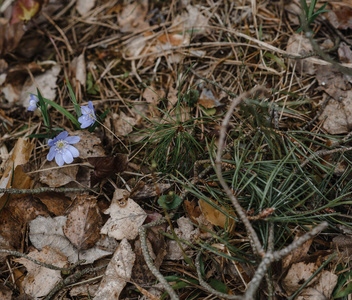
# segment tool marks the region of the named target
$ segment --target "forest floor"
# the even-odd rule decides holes
[[[352,100],[351,1],[311,1],[311,6],[304,1],[194,0],[171,1],[151,0],[129,1],[63,1],[16,0],[0,2],[0,299],[351,299],[352,281],[350,258],[352,247],[352,154]]]

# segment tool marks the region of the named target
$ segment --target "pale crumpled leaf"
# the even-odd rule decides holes
[[[95,300],[118,299],[121,292],[125,286],[126,282],[130,280],[135,259],[135,255],[127,239],[123,239],[114,254],[107,268],[104,276],[101,282],[98,290],[94,299]]]
[[[285,277],[282,281],[282,286],[288,295],[292,295],[294,292],[298,290],[300,286],[310,278],[317,269],[318,267],[316,263],[312,263],[298,262],[300,263],[293,264]],[[307,285],[310,286],[317,280],[317,277],[316,277]]]
[[[101,230],[101,234],[106,234],[111,237],[113,237],[117,240],[121,240],[125,238],[130,239],[135,239],[138,235],[138,230],[143,223],[147,216],[143,209],[135,202],[131,199],[124,199],[124,190],[120,189],[116,189],[113,198],[112,202],[110,206],[104,213],[106,214],[110,214],[110,218],[105,224]]]
[[[103,250],[97,247],[96,246],[87,250],[82,251],[78,251],[70,242],[65,236],[63,230],[63,226],[65,226],[67,219],[65,216],[61,216],[53,218],[49,217],[45,218],[40,216],[35,219],[29,223],[29,229],[30,227],[29,236],[30,240],[34,247],[40,250],[41,249],[48,245],[52,248],[61,252],[68,257],[69,262],[74,263],[78,261],[78,256],[80,260],[84,259],[86,264],[91,263],[98,259],[106,256],[111,254],[113,252]]]
[[[51,68],[44,73],[40,75],[34,77],[35,84],[31,79],[27,80],[22,89],[19,102],[26,108],[30,107],[29,106],[30,93],[37,94],[37,88],[36,83],[40,90],[43,97],[53,101],[56,97],[56,90],[57,86],[56,81],[61,69],[60,65],[55,63],[52,68]]]
[[[76,4],[76,8],[80,15],[82,15],[82,16],[88,13],[95,5],[95,0],[78,0]]]
[[[178,228],[175,228],[174,230],[177,236],[181,239],[191,242],[196,238],[199,236],[200,232],[198,228],[194,229],[194,227],[190,219],[185,217],[182,217],[177,220]],[[167,247],[167,253],[164,259],[175,260],[183,259],[183,253],[178,244],[177,241],[173,240],[168,240]],[[187,244],[181,243],[184,250],[185,250],[190,247]]]
[[[148,0],[144,0],[140,1],[135,1],[125,6],[121,12],[118,16],[118,21],[120,28],[120,32],[133,32],[141,30],[149,27],[149,23],[145,21],[146,16],[148,12]]]
[[[44,170],[39,173],[39,181],[49,186],[50,187],[60,187],[67,184],[72,181],[76,181],[76,176],[78,172],[79,167],[77,166],[67,166],[63,168],[58,168],[58,166],[54,159],[53,161],[48,161],[44,164],[43,169]]]
[[[15,261],[24,265],[28,272],[22,283],[22,287],[25,293],[37,299],[46,296],[62,278],[60,270],[54,270],[41,266],[30,261],[25,258],[16,258]],[[67,266],[67,259],[65,255],[54,249],[46,245],[40,252],[36,250],[29,253],[28,256],[39,261],[56,266],[62,268]]]

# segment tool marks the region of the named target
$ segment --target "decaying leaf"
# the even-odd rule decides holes
[[[157,194],[155,184],[146,184],[140,189],[134,190],[133,195],[131,195],[129,196],[135,200],[139,200],[153,197],[157,196]],[[171,184],[165,183],[158,183],[158,185],[159,193],[162,194],[166,192],[171,186]]]
[[[149,27],[149,24],[144,20],[148,12],[148,0],[144,0],[142,1],[134,1],[131,3],[126,5],[118,16],[118,21],[120,28],[120,32],[133,32],[144,29]]]
[[[67,256],[69,262],[74,263],[78,261],[78,259],[82,260],[82,259],[86,260],[85,264],[92,263],[98,259],[106,256],[111,254],[113,252],[103,250],[96,246],[87,250],[78,251],[69,241],[64,234],[63,229],[66,223],[67,219],[65,216],[59,216],[54,218],[48,217],[47,218],[39,216],[35,219],[29,223],[29,237],[33,246],[40,250],[46,246],[49,246],[54,249],[62,253]]]
[[[203,88],[199,98],[197,102],[205,108],[208,109],[220,106],[221,104],[217,96],[215,96],[212,90],[205,88]]]
[[[78,0],[76,4],[76,8],[80,15],[84,16],[86,14],[95,6],[95,0]]]
[[[94,300],[119,299],[120,294],[126,284],[126,282],[130,280],[135,259],[135,255],[127,239],[123,239],[114,254],[108,266],[95,297],[94,296]]]
[[[285,290],[288,295],[291,295],[299,289],[299,287],[309,279],[317,269],[318,267],[316,263],[312,263],[298,262],[300,263],[293,264],[285,277],[282,281],[282,286]],[[317,280],[317,277],[316,277],[307,285],[310,286]]]
[[[65,226],[63,227],[63,231],[65,235],[75,247],[79,250],[85,250],[94,246],[100,237],[100,228],[102,224],[102,218],[100,214],[99,210],[97,206],[97,198],[85,195],[78,195],[75,200],[74,205],[69,212]]]
[[[30,94],[37,94],[37,87],[39,87],[43,97],[53,101],[56,97],[56,90],[57,86],[56,82],[61,69],[60,65],[55,62],[51,62],[52,67],[43,73],[34,77],[34,83],[31,78],[27,79],[22,89],[19,102],[27,109],[29,105]]]
[[[137,237],[139,228],[143,223],[146,217],[146,214],[142,208],[135,202],[131,198],[126,199],[124,194],[126,191],[120,189],[116,189],[110,207],[103,213],[110,214],[110,217],[101,230],[101,234],[106,234],[118,240],[121,240],[125,238],[130,239],[134,239]]]
[[[68,165],[62,168],[58,167],[58,166],[55,161],[46,161],[43,167],[43,172],[42,170],[39,174],[39,181],[49,186],[50,187],[60,187],[65,185],[72,181],[76,181],[76,176],[78,172],[78,166],[70,166]]]
[[[136,116],[132,117],[128,116],[123,112],[121,111],[119,115],[115,113],[108,114],[107,118],[105,120],[105,124],[107,127],[112,129],[114,133],[118,136],[125,136],[132,132],[133,131],[133,127],[137,124],[140,117],[141,116]],[[113,136],[108,134],[108,135],[112,140],[116,140],[117,139]],[[112,127],[111,125],[110,123],[112,123]]]
[[[212,224],[224,228],[228,228],[229,232],[233,230],[235,226],[235,221],[231,218],[229,218],[223,213],[207,202],[201,199],[198,202],[202,212],[207,220]],[[235,216],[234,212],[229,212],[222,206],[215,202],[213,203],[219,206],[225,211],[227,211],[229,215]]]
[[[72,200],[67,197],[66,197],[61,193],[47,192],[49,193],[42,193],[34,195],[34,199],[39,199],[47,208],[50,212],[56,216],[62,215],[66,212],[67,208],[71,205],[72,201]]]
[[[68,130],[68,131],[70,135],[79,136],[80,138],[80,142],[76,144],[75,145],[75,149],[76,147],[79,152],[79,157],[82,159],[86,159],[90,157],[100,157],[105,156],[105,152],[102,146],[101,141],[96,135],[82,130],[73,132]]]
[[[71,61],[70,68],[71,73],[74,78],[76,82],[78,82],[84,87],[85,87],[87,78],[86,77],[86,67],[84,53],[83,53],[76,57]],[[80,1],[83,2],[89,2],[87,1]]]
[[[12,293],[13,293],[11,289],[2,284],[1,286],[0,284],[0,299],[6,300],[10,300],[14,299],[12,297]]]
[[[28,272],[22,283],[22,287],[25,293],[37,299],[46,296],[62,278],[60,270],[54,270],[44,267],[38,265],[30,261],[25,258],[16,258],[15,261],[24,265]],[[60,267],[67,267],[67,258],[61,253],[49,247],[44,247],[40,252],[36,250],[29,253],[28,256],[39,261]]]
[[[307,54],[313,52],[313,49],[310,42],[307,38],[303,36],[298,34],[293,34],[289,39],[287,45],[287,52],[290,54],[298,56]],[[291,59],[289,60],[291,65],[295,65],[298,72],[302,74],[307,74],[314,75],[316,72],[315,65],[311,62],[310,62],[305,59]]]
[[[182,217],[177,220],[178,228],[175,228],[174,230],[177,236],[181,239],[191,242],[196,238],[199,236],[199,230],[198,228],[194,229],[194,227],[189,219],[185,217]],[[167,253],[165,258],[171,260],[178,260],[183,259],[183,253],[178,244],[177,241],[173,240],[168,240],[167,247]],[[188,249],[189,246],[187,244],[181,243],[184,250]]]
[[[115,156],[105,157],[91,157],[87,159],[89,163],[94,166],[94,170],[91,174],[91,185],[92,187],[96,184],[104,179],[113,175],[116,173],[122,172],[126,170],[128,163],[128,156],[124,154],[116,154]]]
[[[310,240],[306,241],[302,246],[294,250],[285,257],[283,259],[282,264],[282,268],[285,269],[287,268],[291,265],[306,257],[313,240],[311,238]],[[301,234],[297,234],[294,239],[295,240],[297,240],[299,237],[303,235],[303,233]]]
[[[330,22],[335,28],[344,30],[352,28],[352,11],[351,7],[346,6],[342,6],[336,9],[332,10],[331,10],[327,13],[327,17]]]

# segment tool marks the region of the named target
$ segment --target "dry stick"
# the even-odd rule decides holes
[[[224,118],[220,131],[220,135],[218,149],[215,162],[216,166],[216,173],[220,183],[231,201],[236,210],[237,214],[243,223],[245,227],[253,249],[254,253],[258,254],[263,257],[264,255],[264,251],[260,242],[257,234],[251,224],[246,214],[243,210],[237,198],[233,193],[225,181],[222,175],[221,160],[222,155],[226,136],[226,129],[228,126],[232,115],[235,108],[241,103],[244,98],[247,98],[254,94],[260,92],[260,93],[268,91],[263,87],[256,87],[249,92],[245,92],[233,100],[230,107],[227,112]]]
[[[329,150],[325,150],[327,149],[320,150],[316,152],[311,155],[300,164],[300,168],[302,168],[308,164],[313,157],[319,156],[328,155],[336,153],[341,153],[348,151],[352,151],[352,147],[347,147],[349,148],[340,148]]]
[[[36,194],[48,192],[57,192],[61,193],[66,192],[82,192],[91,191],[95,189],[89,188],[59,188],[43,187],[39,187],[41,188],[31,189],[26,189],[6,188],[0,188],[0,193],[19,194]]]
[[[196,258],[196,267],[200,285],[212,294],[221,298],[233,300],[233,299],[237,300],[238,299],[250,300],[255,299],[255,294],[258,289],[261,282],[266,273],[267,270],[271,263],[275,262],[280,260],[291,252],[300,247],[307,241],[312,238],[324,229],[328,227],[328,222],[323,222],[317,226],[313,229],[305,234],[295,241],[294,241],[288,246],[281,250],[273,252],[269,249],[267,253],[265,254],[254,275],[246,292],[243,296],[230,295],[219,292],[211,287],[203,280],[200,267],[200,257],[202,252],[199,252]]]
[[[102,266],[94,268],[88,268],[81,270],[83,271],[78,271],[59,282],[44,299],[44,300],[48,300],[52,299],[55,294],[66,286],[77,282],[81,277],[87,274],[95,272],[106,267],[108,265],[103,265],[105,266]]]
[[[164,277],[155,266],[153,260],[150,255],[147,243],[147,231],[149,228],[167,223],[167,219],[165,218],[161,218],[163,219],[160,219],[142,226],[139,229],[139,234],[141,245],[142,252],[146,263],[149,269],[152,273],[159,281],[163,286],[168,293],[171,299],[174,300],[178,300],[179,298],[174,290],[169,284]],[[169,217],[171,220],[172,216],[170,213]]]
[[[54,270],[58,270],[64,273],[70,272],[70,271],[78,265],[86,261],[84,260],[79,261],[70,267],[68,268],[64,268],[55,266],[50,264],[44,263],[32,258],[27,255],[17,251],[15,251],[4,249],[0,249],[0,253],[5,253],[9,255],[26,258],[28,260],[32,261],[32,262],[41,266],[47,268]]]

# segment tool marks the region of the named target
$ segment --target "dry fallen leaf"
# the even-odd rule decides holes
[[[341,7],[331,10],[327,13],[327,19],[331,22],[332,26],[338,29],[344,29],[342,30],[351,29],[352,27],[352,9],[349,7],[345,6],[341,6]]]
[[[212,224],[223,228],[227,228],[230,232],[234,229],[235,225],[235,221],[233,219],[229,218],[224,214],[220,211],[207,202],[201,199],[198,202],[202,212],[207,220]],[[215,202],[213,203],[219,206],[230,215],[236,217],[235,213],[227,211],[224,207]]]
[[[200,96],[197,102],[205,108],[208,109],[220,106],[221,104],[218,98],[219,97],[214,96],[214,95],[213,91],[209,89],[203,88]]]
[[[101,282],[98,290],[93,300],[118,299],[121,292],[125,286],[127,281],[131,281],[130,280],[135,259],[135,255],[127,239],[123,239],[114,254],[107,268],[104,276]]]
[[[194,227],[191,222],[190,219],[185,217],[182,217],[177,220],[178,228],[175,228],[174,230],[176,234],[179,238],[187,241],[192,243],[194,239],[198,237],[199,235],[199,230],[198,228],[194,229]],[[168,240],[167,245],[167,253],[165,259],[174,260],[178,260],[183,259],[183,253],[178,244],[177,241],[173,240]],[[187,244],[181,243],[184,250],[188,249],[189,247]]]
[[[48,161],[43,165],[43,169],[44,170],[39,173],[39,181],[49,186],[50,187],[60,187],[65,185],[72,181],[76,181],[76,176],[78,172],[78,166],[70,166],[68,165],[63,168],[59,168],[56,162],[54,161]]]
[[[294,263],[295,263],[306,257],[313,240],[311,239],[307,241],[302,245],[302,246],[294,250],[285,257],[283,258],[282,263],[282,267],[284,270]],[[294,239],[294,241],[295,241],[303,235],[303,233],[299,234],[297,234]]]
[[[91,157],[87,159],[89,163],[94,166],[94,170],[91,174],[90,183],[91,181],[91,187],[105,179],[117,173],[122,172],[126,170],[128,165],[128,156],[124,154],[119,153],[114,156],[106,157]]]
[[[27,80],[23,86],[22,89],[19,102],[27,109],[29,105],[30,94],[37,94],[37,85],[40,90],[43,97],[53,101],[56,97],[57,92],[56,91],[57,86],[56,82],[61,69],[60,65],[55,62],[46,62],[52,64],[53,66],[42,74],[38,75],[34,77],[34,83],[31,78],[27,79]]]
[[[286,292],[289,296],[291,295],[298,290],[300,286],[310,278],[317,269],[319,267],[315,264],[317,263],[312,263],[298,262],[300,263],[293,264],[285,277],[281,282],[282,286]],[[317,277],[314,277],[307,286],[311,286],[317,279]]]
[[[86,14],[95,6],[95,0],[78,0],[76,4],[76,8],[80,15],[84,16]]]
[[[78,259],[82,260],[86,260],[86,264],[92,263],[96,260],[111,254],[113,252],[103,250],[96,246],[87,250],[78,251],[70,242],[66,237],[63,232],[63,228],[66,224],[67,218],[63,216],[55,217],[56,218],[47,217],[47,218],[39,216],[35,219],[29,223],[29,238],[34,247],[40,250],[41,249],[46,246],[49,246],[54,249],[59,251],[68,257],[69,262],[74,263],[78,261]]]
[[[128,5],[126,0],[123,9],[118,16],[118,21],[120,28],[120,32],[134,32],[148,28],[149,26],[148,22],[144,21],[148,12],[148,0],[144,0],[140,1],[134,1]]]
[[[25,258],[16,258],[15,261],[24,265],[28,272],[22,283],[22,287],[25,293],[37,299],[46,296],[62,278],[60,270],[54,270],[44,267],[38,265],[30,261]],[[39,261],[53,265],[62,268],[67,266],[67,258],[61,253],[49,247],[44,247],[40,252],[36,250],[29,253],[28,256]]]
[[[85,250],[94,246],[100,237],[100,228],[102,224],[102,218],[100,214],[99,210],[97,206],[97,198],[85,195],[78,195],[75,200],[73,207],[70,209],[65,226],[63,227],[63,231],[65,235],[75,247],[79,250]]]
[[[39,199],[47,208],[50,212],[56,216],[62,215],[66,212],[67,208],[71,205],[72,201],[70,198],[66,197],[61,193],[47,192],[48,193],[44,193],[36,194],[34,197],[35,199]]]
[[[313,48],[312,48],[311,44],[307,38],[303,36],[298,34],[293,34],[289,39],[287,43],[287,53],[298,56],[307,54],[313,52]],[[314,75],[316,72],[315,65],[311,62],[306,61],[308,60],[302,59],[290,59],[289,61],[291,65],[295,65],[298,72],[302,74],[307,74]]]
[[[134,239],[138,236],[138,232],[139,228],[143,223],[146,217],[146,214],[142,208],[135,202],[131,199],[125,199],[125,191],[120,189],[116,189],[110,207],[103,213],[110,214],[110,217],[101,230],[101,234],[106,234],[111,237],[113,237],[117,240],[121,240],[125,238],[130,239]]]
[[[84,88],[86,85],[86,67],[84,53],[83,53],[76,57],[74,58],[70,64],[70,69],[71,73],[77,83],[78,81]],[[80,1],[83,2],[87,2],[85,1]]]
[[[75,149],[76,147],[79,152],[79,157],[82,159],[86,159],[90,157],[96,157],[105,156],[105,152],[102,146],[101,140],[94,134],[90,133],[87,131],[80,130],[78,131],[69,131],[68,129],[69,135],[75,136],[79,136],[81,138],[80,139],[79,143],[75,144]]]

